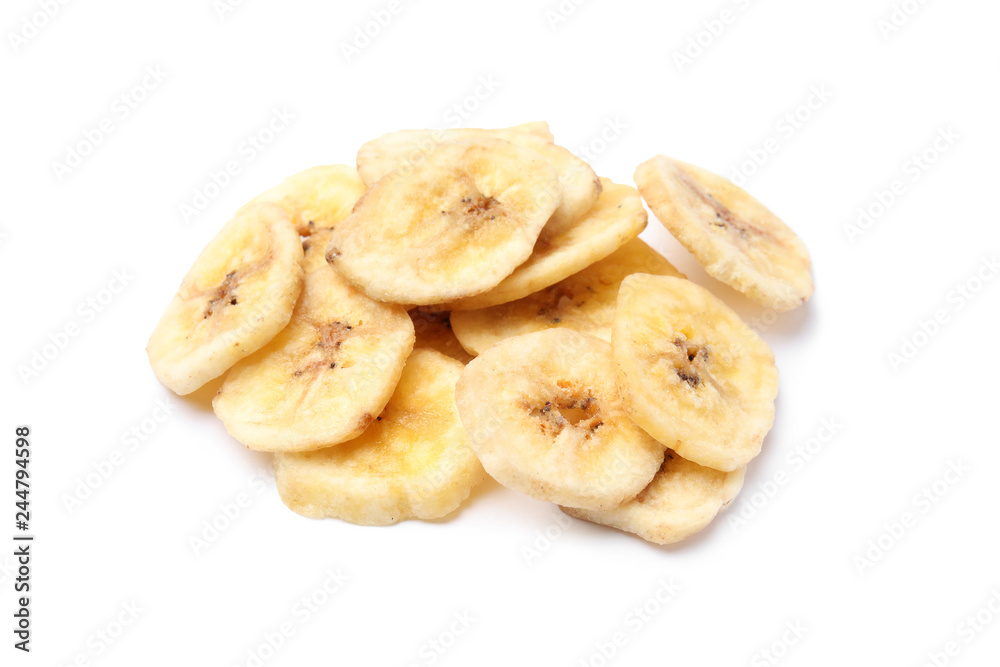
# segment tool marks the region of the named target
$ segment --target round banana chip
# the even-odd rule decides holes
[[[773,423],[778,374],[770,348],[749,326],[709,291],[689,281],[671,277],[637,274],[627,277],[621,285],[612,331],[614,353],[622,397],[633,420],[652,436],[687,460],[728,473],[743,467],[760,452],[762,442]]]
[[[414,342],[414,329],[404,308],[375,302],[353,288],[327,264],[306,275],[304,290],[288,326],[260,351],[233,367],[213,401],[214,409],[232,436],[251,449],[267,451],[306,451],[332,446],[360,435],[384,408],[396,385]]]
[[[416,337],[415,349],[420,348],[426,348],[433,349],[466,364],[474,358],[462,346],[454,334],[450,322],[449,312],[431,311],[420,308],[414,308],[408,312],[414,326]]]
[[[254,198],[247,206],[252,206],[264,203],[273,203],[282,207],[289,216],[300,235],[307,236],[320,229],[332,228],[349,215],[356,203],[365,191],[365,185],[354,168],[342,165],[328,165],[311,168],[290,177],[280,184]]]
[[[726,508],[741,490],[744,480],[744,469],[726,473],[697,465],[668,450],[663,465],[651,483],[634,499],[615,509],[603,511],[584,510],[573,508],[560,508],[569,516],[634,534],[650,542],[663,545],[677,542],[699,532],[709,525],[722,509]]]
[[[383,412],[358,438],[334,447],[306,453],[283,453],[275,455],[275,472],[279,493],[284,503],[295,512],[311,518],[332,517],[363,525],[389,525],[408,518],[438,519],[454,511],[485,478],[485,472],[471,449],[455,408],[455,385],[463,367],[460,363],[432,350],[415,350],[407,361],[398,385]]]
[[[179,395],[188,394],[227,371],[232,365],[261,348],[287,324],[302,286],[302,249],[299,238],[285,213],[275,205],[244,207],[205,248],[185,277],[177,293],[166,309],[149,340],[146,349],[153,370],[160,382]]]
[[[609,341],[619,287],[625,277],[634,273],[646,273],[684,277],[664,258],[640,239],[633,239],[604,259],[553,285],[516,301],[480,310],[452,312],[450,320],[455,334],[464,348],[472,354],[480,354],[490,346],[504,339],[556,327],[565,327]]]
[[[632,239],[636,238],[647,224],[647,215],[638,192],[632,187],[616,184],[608,179],[601,179],[603,191],[596,205],[573,225],[558,225],[550,221],[543,229],[528,260],[490,291],[441,306],[448,310],[470,310],[490,307],[520,299],[562,280],[604,258]]]
[[[554,144],[546,123],[532,123],[499,130],[469,129],[430,130],[407,130],[386,135],[363,146],[358,155],[359,171],[367,184],[372,185],[389,173],[398,169],[411,170],[419,166],[432,151],[443,144],[459,141],[476,141],[492,139],[501,139],[535,150],[557,170],[563,197],[549,222],[552,235],[562,235],[596,204],[601,193],[602,184],[590,165],[565,148]]]
[[[605,341],[566,329],[554,329],[503,340],[469,363],[459,379],[456,396],[458,410],[472,446],[486,470],[501,484],[540,500],[589,509],[611,509],[636,496],[650,481],[662,464],[665,448],[636,426],[627,415],[615,385],[612,346]]]
[[[357,158],[357,173],[369,187],[389,173],[401,167],[414,168],[437,148],[444,144],[456,142],[492,138],[513,141],[520,135],[529,135],[551,144],[555,140],[547,123],[542,121],[501,129],[458,128],[452,129],[403,130],[390,133],[368,142],[360,148]]]
[[[529,257],[539,234],[560,200],[558,174],[532,150],[501,140],[492,139],[479,142],[449,143],[436,148],[414,171],[395,170],[372,187],[356,206],[354,213],[336,227],[326,257],[345,277],[376,300],[420,306],[441,303],[490,290]]]
[[[763,306],[782,312],[798,307],[812,295],[814,288],[808,251],[796,234],[776,216],[746,192],[726,179],[695,166],[659,156],[639,166],[635,174],[635,179],[644,198],[659,220],[697,259],[711,276],[731,286]]]

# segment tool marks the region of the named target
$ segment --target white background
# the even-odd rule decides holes
[[[938,664],[985,665],[1000,655],[1000,612],[970,638],[966,621],[1000,592],[996,425],[1000,280],[989,281],[967,302],[956,293],[1000,247],[995,194],[999,106],[996,2],[905,3],[915,14],[887,36],[878,27],[894,11],[891,0],[658,2],[590,0],[553,26],[547,3],[410,0],[350,63],[341,46],[389,3],[247,2],[220,17],[211,2],[69,2],[24,44],[11,43],[39,9],[31,0],[6,1],[2,18],[2,200],[0,261],[4,314],[2,540],[13,534],[12,444],[17,423],[33,428],[33,653],[12,650],[12,558],[2,547],[4,664],[239,665],[287,620],[295,633],[263,665],[430,665],[427,642],[440,638],[451,646],[433,664],[765,665],[772,643],[783,665],[922,664],[953,640],[958,653]],[[764,328],[782,370],[777,420],[739,501],[704,534],[682,545],[662,549],[630,536],[578,522],[559,530],[556,509],[488,483],[450,520],[375,529],[301,518],[284,508],[265,472],[269,462],[230,439],[209,408],[213,387],[182,401],[157,384],[144,355],[145,340],[192,260],[237,207],[286,176],[318,163],[352,163],[362,142],[393,129],[452,125],[454,105],[475,95],[481,76],[494,81],[462,123],[490,127],[544,119],[574,152],[592,144],[596,171],[628,184],[638,163],[662,152],[728,175],[771,137],[773,152],[746,185],[795,229],[811,249],[818,292],[807,306]],[[751,320],[761,312],[703,274],[652,218],[644,237]],[[230,159],[242,168],[203,211],[185,221],[181,211]],[[230,526],[197,555],[189,542],[242,493],[249,502]],[[853,242],[845,229],[898,178],[906,190]],[[53,167],[106,117],[113,130],[67,175]],[[284,107],[294,120],[250,161],[240,146]],[[948,318],[912,358],[894,368],[890,359],[938,309]],[[339,569],[349,580],[306,620],[293,607]],[[80,330],[30,379],[18,369],[74,322]],[[116,99],[142,84],[146,67],[160,68],[165,76],[124,119]],[[120,465],[72,510],[65,502],[116,449]],[[674,59],[725,10],[730,21],[686,67]],[[959,136],[924,172],[909,163],[947,127]],[[640,623],[630,611],[654,598],[663,578],[681,590]],[[840,425],[804,466],[792,460],[826,420]],[[108,646],[97,635],[134,602],[139,616]],[[87,305],[124,269],[128,284],[92,317]],[[627,641],[604,663],[597,646],[621,631]],[[475,619],[452,644],[447,633],[456,613]],[[151,428],[156,401],[170,401],[171,417]],[[145,426],[151,433],[132,451],[123,433]],[[897,539],[883,533],[909,513],[914,518]],[[815,87],[825,87],[829,98],[803,110]],[[803,120],[793,132],[784,117],[798,109]],[[938,481],[934,503],[916,498]],[[942,482],[952,462],[968,471]],[[776,478],[785,482],[742,506]]]

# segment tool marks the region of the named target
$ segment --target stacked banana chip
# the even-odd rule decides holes
[[[559,506],[569,515],[626,531],[662,545],[701,531],[741,490],[745,466],[757,455],[772,424],[779,377],[768,345],[717,297],[690,281],[638,237],[648,223],[643,197],[661,221],[712,275],[775,312],[795,308],[813,293],[809,255],[798,237],[772,213],[729,181],[696,167],[660,156],[638,167],[637,189],[598,177],[590,166],[554,142],[546,122],[498,130],[398,131],[363,145],[355,168],[325,165],[299,173],[245,205],[198,257],[150,338],[146,352],[162,384],[183,396],[224,375],[212,406],[230,434],[250,449],[272,453],[280,496],[291,509],[307,517],[333,517],[364,525],[389,525],[408,518],[435,519],[455,512],[487,474],[511,489]]]

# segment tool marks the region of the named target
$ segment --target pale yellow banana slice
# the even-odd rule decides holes
[[[611,509],[636,496],[652,479],[662,463],[666,448],[637,427],[625,412],[614,380],[614,362],[610,343],[566,329],[552,329],[501,341],[468,364],[459,379],[456,396],[459,414],[470,438],[471,445],[488,473],[505,486],[541,500],[590,509]]]
[[[311,271],[305,278],[305,287],[288,326],[265,347],[232,368],[212,404],[230,434],[251,449],[267,451],[307,451],[335,445],[360,435],[384,408],[398,381],[405,361],[414,344],[414,329],[403,307],[377,303],[356,290],[327,265]]]
[[[534,122],[502,129],[461,128],[451,129],[405,130],[390,133],[368,142],[360,148],[357,158],[357,172],[366,185],[371,186],[387,174],[400,168],[414,169],[431,153],[441,145],[454,142],[493,138],[511,141],[522,135],[527,135],[548,143],[554,142],[554,138],[546,122]]]
[[[782,312],[798,307],[812,295],[814,288],[808,251],[796,234],[774,214],[743,190],[726,179],[695,166],[660,155],[639,166],[635,174],[635,179],[644,198],[660,221],[697,259],[711,276],[731,286],[763,306]]]
[[[684,277],[667,260],[640,239],[633,239],[604,259],[549,287],[516,301],[480,310],[452,312],[450,320],[455,334],[464,348],[474,355],[479,354],[495,343],[510,337],[557,327],[564,327],[611,341],[611,329],[619,286],[625,277],[634,273],[646,273]]]
[[[697,465],[668,450],[663,465],[651,483],[634,499],[615,509],[603,511],[561,508],[568,516],[611,527],[637,535],[647,541],[663,545],[678,542],[706,528],[722,509],[726,508],[741,490],[744,479],[744,469],[727,473]]]
[[[622,397],[632,419],[648,433],[687,460],[728,473],[743,467],[760,452],[762,441],[772,425],[779,377],[770,347],[730,309],[707,290],[691,282],[672,277],[635,274],[622,281],[611,335]]]
[[[349,215],[366,188],[356,170],[350,166],[340,165],[327,165],[310,168],[290,177],[280,184],[254,198],[247,206],[252,206],[263,203],[273,203],[282,206],[301,236],[308,236],[317,230],[334,227]]]
[[[590,166],[568,150],[554,143],[546,123],[532,123],[511,128],[496,130],[469,129],[431,130],[410,130],[393,133],[374,140],[363,146],[358,155],[359,172],[366,183],[372,185],[387,174],[398,169],[411,170],[418,167],[434,149],[445,143],[460,141],[475,141],[487,139],[502,139],[535,150],[557,170],[563,197],[549,224],[552,235],[562,235],[595,205],[601,193],[602,184]]]
[[[227,371],[232,365],[261,348],[287,324],[302,286],[302,249],[298,235],[282,208],[272,205],[244,207],[205,248],[185,277],[177,293],[166,309],[149,340],[146,349],[151,366],[160,382],[179,395],[188,394]]]
[[[603,191],[596,205],[573,225],[558,225],[550,221],[541,232],[531,256],[497,286],[487,292],[444,305],[446,310],[470,310],[486,308],[520,299],[565,279],[609,255],[629,241],[637,237],[647,224],[647,215],[638,192],[632,187],[616,184],[608,179],[602,179]]]
[[[415,349],[422,348],[434,349],[465,364],[475,358],[465,350],[454,334],[451,327],[449,313],[440,311],[432,311],[417,307],[408,312],[413,323],[416,335]]]
[[[353,214],[335,228],[326,258],[349,280],[373,298],[385,302],[420,305],[441,303],[483,292],[495,286],[529,257],[539,234],[561,199],[557,172],[534,151],[502,140],[491,139],[474,142],[448,143],[437,148],[413,171],[394,171],[375,184],[358,203]]]
[[[389,525],[408,518],[437,519],[452,513],[485,478],[485,472],[471,449],[455,408],[455,385],[463,367],[459,362],[432,350],[415,350],[407,361],[398,385],[383,412],[359,437],[335,447],[302,453],[275,454],[275,472],[278,489],[283,502],[296,513],[313,518],[332,517],[363,525]]]

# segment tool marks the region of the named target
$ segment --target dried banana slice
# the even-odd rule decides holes
[[[464,348],[472,354],[480,354],[490,346],[506,338],[557,327],[564,327],[611,341],[611,328],[619,286],[625,277],[634,273],[646,273],[684,277],[664,258],[640,239],[633,239],[604,259],[554,285],[516,301],[480,310],[451,312],[451,323],[455,334]]]
[[[573,225],[558,225],[550,221],[542,231],[528,260],[490,291],[442,306],[449,310],[470,310],[486,308],[520,299],[562,280],[604,258],[632,239],[636,238],[647,224],[647,215],[638,192],[632,187],[616,184],[608,179],[602,179],[603,191],[596,205]]]
[[[644,198],[660,221],[699,261],[710,275],[742,292],[757,303],[780,312],[798,307],[812,295],[814,289],[809,254],[801,240],[786,224],[746,192],[726,179],[695,166],[660,155],[639,166],[635,174],[635,179]]]
[[[485,479],[485,472],[471,449],[455,408],[455,385],[463,367],[460,363],[433,350],[415,350],[407,361],[398,385],[381,415],[362,435],[338,446],[305,453],[283,453],[275,455],[275,472],[279,493],[284,503],[295,512],[311,518],[332,517],[363,525],[389,525],[408,518],[433,519],[444,517],[459,507],[474,487]]]
[[[356,170],[350,166],[340,165],[327,165],[310,168],[290,177],[280,184],[254,198],[247,206],[252,206],[264,203],[273,203],[282,207],[289,216],[300,235],[307,236],[320,229],[332,228],[349,215],[366,188]]]
[[[490,290],[530,256],[537,237],[561,199],[557,173],[536,152],[502,140],[442,144],[414,170],[393,172],[374,185],[356,206],[354,213],[335,228],[327,258],[345,277],[376,300],[420,306],[441,303]]]
[[[627,415],[615,385],[612,346],[605,341],[566,329],[553,329],[501,341],[468,364],[458,382],[456,397],[458,410],[473,447],[488,473],[503,485],[540,500],[589,509],[612,509],[634,497],[650,482],[662,463],[665,447],[638,428]]]
[[[502,139],[535,150],[557,170],[562,193],[562,200],[549,223],[552,235],[562,235],[596,204],[601,193],[602,183],[590,166],[567,149],[553,143],[547,123],[523,125],[500,130],[466,129],[436,130],[412,130],[393,133],[372,141],[363,146],[358,156],[359,171],[367,184],[371,185],[396,169],[411,170],[418,167],[434,149],[448,142]]]
[[[560,508],[572,517],[611,527],[634,534],[650,542],[661,544],[675,543],[701,531],[736,497],[743,485],[745,468],[727,473],[704,467],[688,461],[668,450],[663,465],[651,483],[634,499],[615,509],[603,511],[584,510],[573,508]]]
[[[179,395],[191,393],[267,343],[287,324],[302,286],[302,250],[299,238],[282,208],[272,205],[244,207],[205,248],[185,277],[177,293],[166,309],[149,340],[146,349],[151,366],[160,382]]]
[[[415,349],[422,348],[433,349],[466,364],[474,358],[462,346],[454,334],[450,322],[449,312],[432,311],[421,308],[414,308],[409,313],[414,326],[416,337]]]
[[[327,264],[306,275],[304,290],[288,326],[260,351],[233,367],[212,403],[230,434],[251,449],[267,451],[306,451],[332,446],[360,435],[384,408],[394,389],[414,343],[414,329],[404,308],[375,302],[353,288]]]
[[[671,277],[635,274],[622,281],[612,332],[614,352],[622,398],[632,419],[652,436],[687,460],[728,473],[745,466],[761,449],[762,440],[772,425],[779,378],[772,352],[766,343],[717,297],[692,282]]]
[[[548,143],[554,142],[554,138],[546,122],[535,122],[502,129],[489,129],[469,128],[447,129],[407,130],[390,133],[368,142],[361,147],[357,157],[358,173],[366,185],[371,186],[389,173],[401,167],[413,169],[425,160],[427,156],[442,145],[459,141],[469,141],[492,138],[513,141],[521,135],[527,135]]]

